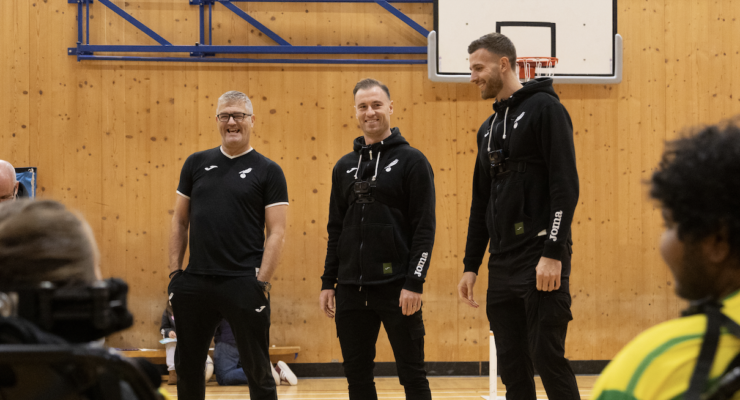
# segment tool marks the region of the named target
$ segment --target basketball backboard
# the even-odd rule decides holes
[[[555,83],[617,83],[621,82],[622,52],[621,36],[617,32],[617,0],[465,0],[435,0],[435,30],[428,36],[429,78],[435,81],[450,82],[467,82],[470,75],[467,47],[470,42],[488,33],[499,32],[510,38],[516,47],[518,57],[557,57],[559,61],[553,70]]]

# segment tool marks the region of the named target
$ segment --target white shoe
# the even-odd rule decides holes
[[[270,362],[270,364],[271,368],[273,377],[276,385],[277,386],[281,384],[281,379],[280,375],[276,370]]]
[[[290,369],[284,361],[278,361],[275,369],[279,374],[280,378],[282,382],[286,382],[290,385],[293,386],[297,385],[298,381],[296,376]]]

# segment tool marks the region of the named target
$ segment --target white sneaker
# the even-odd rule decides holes
[[[270,362],[270,364],[271,368],[273,377],[275,382],[276,386],[279,386],[281,383],[281,377],[279,373],[276,370]]]
[[[279,374],[280,378],[282,382],[286,382],[290,385],[293,386],[297,385],[298,381],[296,376],[290,369],[284,361],[278,361],[275,369]]]

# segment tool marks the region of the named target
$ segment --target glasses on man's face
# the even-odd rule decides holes
[[[224,122],[228,122],[232,117],[236,122],[240,122],[242,121],[247,117],[251,116],[253,114],[239,113],[232,113],[230,114],[225,113],[221,114],[218,114],[217,117],[219,121]]]

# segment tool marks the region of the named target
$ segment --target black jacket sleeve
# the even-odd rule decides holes
[[[322,290],[330,289],[334,289],[337,282],[339,262],[337,250],[337,246],[339,238],[342,232],[343,222],[348,209],[347,201],[344,197],[340,185],[340,181],[337,177],[337,166],[335,166],[332,175],[332,186],[330,198],[329,217],[327,228],[328,235],[327,252],[325,263],[324,273],[321,278],[322,280]]]
[[[472,196],[467,238],[466,243],[465,256],[463,260],[464,268],[464,272],[473,272],[477,274],[485,253],[485,251],[490,239],[486,223],[486,212],[490,200],[491,184],[491,179],[488,172],[480,162],[480,158],[476,155],[476,160],[474,169],[473,180]]]
[[[160,332],[163,336],[164,339],[169,338],[169,332],[175,331],[175,327],[170,318],[170,313],[165,309],[162,315],[161,322]]]
[[[408,219],[411,229],[412,241],[409,254],[410,258],[404,289],[419,293],[423,293],[423,286],[430,264],[436,229],[436,202],[433,170],[427,159],[423,155],[421,159],[413,164],[404,178],[404,190],[409,194]]]
[[[579,195],[579,184],[576,163],[572,123],[569,115],[563,105],[559,103],[555,103],[544,108],[541,113],[539,132],[541,150],[548,168],[549,177],[550,209],[547,238],[542,256],[558,260],[562,258],[571,234],[571,225]]]

